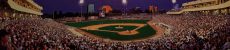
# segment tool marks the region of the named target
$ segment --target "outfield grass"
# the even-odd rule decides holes
[[[73,26],[79,28],[88,26],[93,25],[101,24],[105,24],[118,23],[137,23],[144,24],[149,20],[101,20],[97,21],[93,21],[81,22],[76,23],[74,22],[70,23],[66,23],[66,25]]]
[[[136,26],[122,26],[122,25],[119,27],[124,27],[121,29],[114,28],[119,26],[119,25],[115,25],[113,26],[108,26],[99,28],[99,30],[103,30],[116,31],[120,31],[133,30],[136,28],[138,27]]]

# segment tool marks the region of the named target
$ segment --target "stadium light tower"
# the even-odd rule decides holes
[[[83,12],[82,8],[84,4],[84,0],[80,0],[79,3],[81,11],[80,13],[80,17],[83,17]]]
[[[174,4],[178,1],[176,0],[172,0],[173,6],[174,7],[176,6]]]
[[[122,0],[122,4],[123,4],[125,8],[124,11],[125,17],[127,14],[126,10],[127,8],[127,0]]]

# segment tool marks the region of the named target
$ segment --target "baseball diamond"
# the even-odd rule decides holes
[[[230,0],[0,0],[0,50],[230,50]]]
[[[67,25],[75,27],[78,29],[82,30],[83,31],[88,33],[86,34],[91,34],[87,36],[90,36],[96,37],[100,38],[113,40],[120,41],[125,41],[134,40],[147,38],[155,35],[157,31],[148,24],[147,25],[148,20],[100,20],[96,21],[92,21],[71,23],[66,23]],[[84,34],[86,33],[81,33]]]

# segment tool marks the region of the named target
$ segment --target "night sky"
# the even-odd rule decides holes
[[[78,4],[79,2],[79,0],[33,0],[43,7],[44,10],[42,11],[45,13],[53,13],[55,11],[61,11],[65,13],[68,12],[80,12],[80,5]],[[172,9],[175,4],[174,5],[171,0],[128,0],[128,4],[127,5],[128,9],[137,7],[141,7],[142,10],[147,9],[149,5],[153,5],[158,7],[160,11],[161,10],[168,10]],[[97,12],[98,10],[98,9],[104,5],[111,5],[113,9],[115,9],[119,10],[124,8],[124,6],[122,4],[122,0],[85,0],[85,2],[83,6],[83,11],[86,12],[87,8],[87,4],[95,4],[95,8]],[[177,0],[177,3],[175,3],[180,5],[185,2],[192,1],[190,0]]]

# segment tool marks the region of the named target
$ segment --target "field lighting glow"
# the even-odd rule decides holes
[[[172,0],[172,2],[173,4],[177,2],[176,0]]]
[[[122,0],[123,5],[124,4],[127,4],[127,0]]]
[[[83,4],[84,2],[84,0],[80,0],[79,3],[79,4]]]

